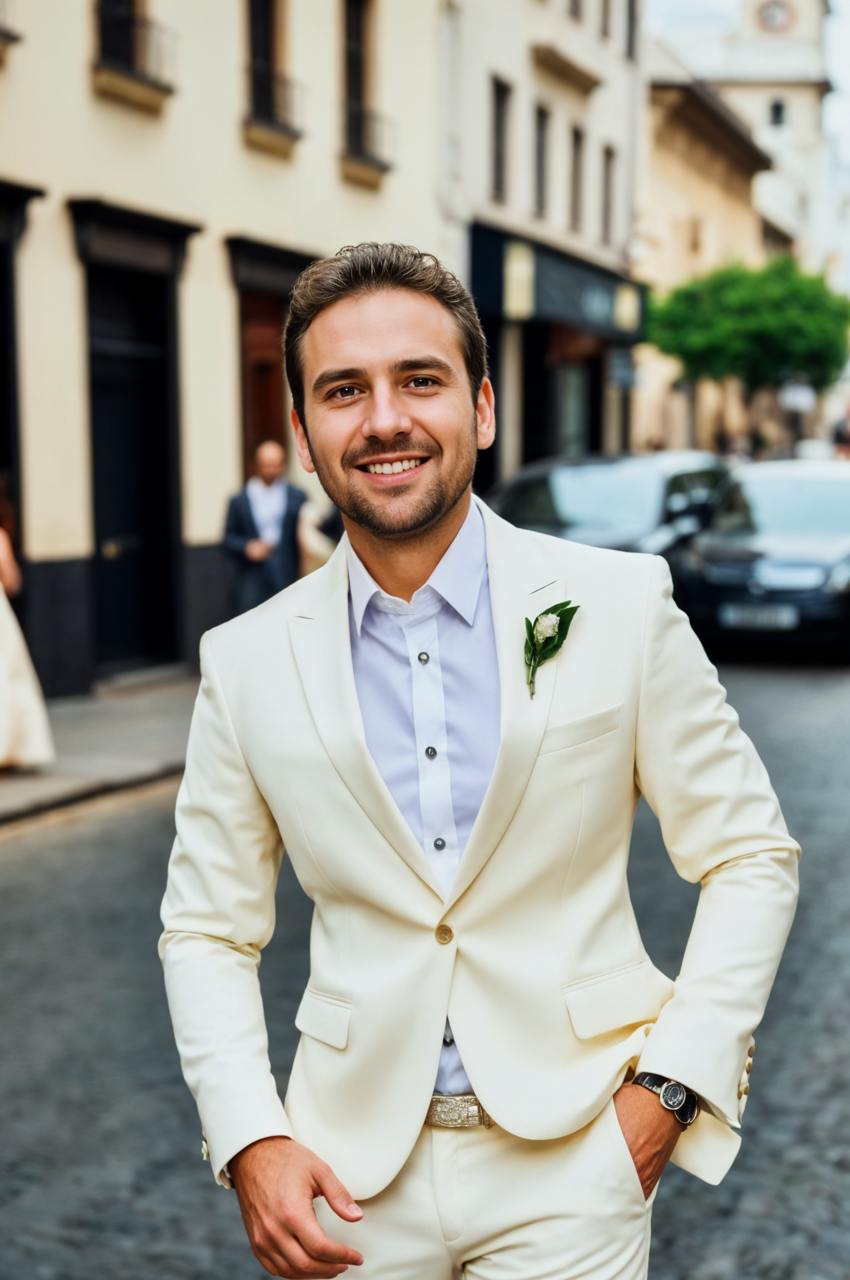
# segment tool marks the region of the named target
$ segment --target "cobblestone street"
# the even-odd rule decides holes
[[[144,793],[110,799],[0,835],[0,944],[4,997],[0,1092],[2,1096],[4,1176],[0,1182],[0,1280],[201,1280],[214,1275],[249,1280],[264,1275],[244,1240],[236,1198],[215,1188],[201,1156],[197,1119],[177,1066],[155,949],[159,907],[172,831],[175,786],[165,782]],[[804,846],[802,903],[765,1023],[761,1028],[742,1153],[728,1178],[716,1189],[671,1168],[656,1200],[651,1280],[847,1280],[850,1275],[850,1092],[847,1088],[847,989],[850,978],[850,791],[847,780],[850,674],[837,668],[734,667],[722,670],[731,698],[769,767],[791,829]],[[640,810],[630,877],[644,937],[655,962],[674,975],[693,910],[695,891],[677,879],[665,857],[654,818]],[[263,960],[263,985],[275,1068],[282,1085],[296,1039],[292,1021],[305,978],[308,905],[286,872],[281,885],[278,931]]]

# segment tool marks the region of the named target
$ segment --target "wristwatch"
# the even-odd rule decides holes
[[[641,1085],[657,1094],[663,1107],[674,1114],[681,1127],[686,1128],[694,1122],[700,1110],[700,1103],[698,1095],[680,1083],[652,1073],[643,1072],[636,1075],[633,1080],[634,1084]]]

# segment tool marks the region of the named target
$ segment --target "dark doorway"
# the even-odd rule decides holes
[[[593,336],[560,326],[528,323],[524,326],[523,341],[524,461],[529,462],[549,456],[579,457],[602,452],[602,405],[603,370],[600,341]]]
[[[176,529],[177,503],[170,387],[173,303],[171,278],[92,264],[88,272],[91,372],[91,402],[95,535],[94,579],[96,667],[99,674],[171,661],[177,656],[175,581],[179,543]]]
[[[522,335],[523,349],[522,410],[522,462],[527,463],[550,456],[555,450],[550,428],[549,381],[549,371],[547,365],[547,351],[549,336],[548,326],[540,323],[530,322],[523,325]]]
[[[262,440],[273,439],[285,445],[287,402],[282,363],[281,339],[286,313],[285,297],[269,293],[240,291],[240,322],[242,353],[243,428],[243,471],[246,479],[252,474],[254,450]]]

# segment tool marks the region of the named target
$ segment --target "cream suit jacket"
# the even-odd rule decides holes
[[[525,1139],[550,1139],[575,1131],[596,1116],[631,1066],[677,1078],[701,1094],[707,1109],[678,1142],[674,1160],[709,1182],[719,1181],[737,1153],[754,1030],[761,1019],[795,909],[799,849],[788,833],[766,774],[685,617],[672,602],[669,570],[662,559],[595,549],[516,529],[483,507],[501,692],[501,747],[451,894],[444,900],[430,864],[390,796],[364,741],[350,655],[346,559],[341,546],[327,564],[262,606],[206,634],[201,645],[202,681],[194,714],[165,896],[160,951],[183,1073],[197,1103],[213,1172],[227,1186],[226,1161],[254,1139],[290,1134],[328,1161],[356,1198],[368,1198],[390,1182],[415,1144],[432,1093],[447,1015],[476,1094],[501,1127]],[[283,1106],[271,1071],[258,974],[261,952],[274,931],[275,889],[283,848],[313,904],[309,980],[295,1020],[301,1036]],[[687,948],[676,979],[655,968],[645,950],[630,902],[626,873],[633,816],[641,791],[657,815],[676,871],[702,888]],[[566,598],[581,604],[564,646],[539,671],[533,701],[526,686],[523,620]]]

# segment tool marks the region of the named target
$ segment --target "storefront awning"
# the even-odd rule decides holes
[[[643,340],[646,287],[625,276],[527,238],[513,236],[500,229],[478,223],[472,225],[472,291],[482,315],[523,322],[538,322],[562,324],[622,345],[630,345]]]

